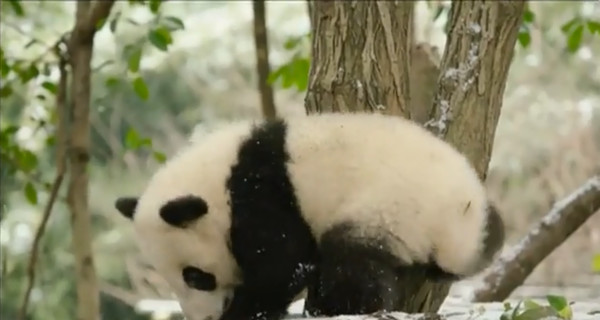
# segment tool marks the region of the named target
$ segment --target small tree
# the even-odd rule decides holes
[[[411,104],[411,89],[427,86],[419,83],[409,83],[410,78],[411,52],[420,52],[411,44],[413,2],[364,2],[360,3],[319,1],[310,3],[313,37],[313,54],[305,105],[307,113],[361,111],[386,113],[415,120],[420,115],[428,115],[420,120],[426,127],[458,148],[472,162],[481,178],[485,179],[502,102],[507,77],[525,6],[524,1],[454,1],[450,10],[448,36],[435,88],[422,89],[435,93],[432,104]],[[396,310],[408,312],[436,312],[448,293],[450,284],[430,282],[422,273],[403,276],[398,286],[413,288],[414,295],[405,301],[395,301]]]

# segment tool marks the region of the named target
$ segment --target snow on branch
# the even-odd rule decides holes
[[[556,203],[550,211],[513,249],[510,255],[501,258],[489,269],[483,280],[483,285],[474,291],[473,300],[478,302],[501,301],[507,298],[513,290],[520,286],[539,263],[561,244],[596,212],[600,209],[600,175],[595,175],[572,193]]]

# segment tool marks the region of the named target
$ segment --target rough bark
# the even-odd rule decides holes
[[[485,178],[492,149],[495,132],[501,109],[507,76],[513,56],[515,43],[522,20],[525,1],[458,1],[452,3],[449,20],[449,32],[442,60],[437,92],[431,114],[431,120],[427,122],[426,126],[454,145],[465,154],[475,167],[481,178]]]
[[[524,8],[524,2],[476,1],[453,1],[450,22],[451,27],[435,89],[426,90],[419,99],[423,104],[433,99],[433,104],[413,105],[408,83],[409,73],[412,3],[407,1],[390,2],[312,2],[313,48],[308,90],[305,100],[306,113],[375,111],[427,122],[429,129],[437,133],[464,153],[475,166],[481,178],[485,178],[508,72]],[[414,287],[412,300],[397,302],[397,310],[410,313],[437,312],[448,293],[450,284],[431,282],[423,276],[415,274],[400,285]],[[411,82],[410,87],[415,88],[421,84]]]
[[[276,110],[272,87],[267,81],[270,71],[268,41],[266,22],[265,1],[263,0],[253,0],[254,24],[254,33],[256,53],[256,62],[258,78],[258,87],[261,100],[261,105],[263,116],[268,119],[276,117]]]
[[[305,105],[308,113],[317,112],[339,112],[377,110],[384,113],[408,116],[408,106],[410,102],[408,79],[410,56],[409,44],[411,43],[410,34],[412,3],[407,1],[395,2],[317,1],[312,3],[312,20],[314,33],[312,51],[313,62],[310,69],[309,82]]]
[[[76,21],[69,40],[68,49],[72,73],[71,95],[72,111],[71,117],[72,121],[68,158],[71,171],[70,175],[67,202],[71,215],[71,222],[76,275],[78,304],[77,309],[77,320],[100,320],[99,291],[92,251],[92,235],[91,220],[88,205],[88,176],[87,167],[90,155],[90,129],[89,116],[91,88],[90,84],[91,62],[93,53],[94,37],[98,23],[107,17],[115,1],[96,1],[92,2],[78,1],[76,9]]]
[[[555,203],[551,210],[515,247],[512,254],[497,261],[483,279],[483,286],[474,293],[474,301],[481,302],[503,301],[519,286],[541,261],[545,258],[557,247],[562,243],[595,213],[600,209],[600,174],[590,179],[579,188],[563,199]]]

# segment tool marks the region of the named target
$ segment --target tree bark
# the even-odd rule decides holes
[[[457,147],[472,162],[483,181],[486,175],[502,103],[508,71],[513,57],[514,49],[524,10],[525,1],[483,1],[453,1],[450,13],[448,37],[441,64],[441,73],[438,79],[438,88],[433,107],[430,113],[432,119],[427,122],[426,126]]]
[[[422,103],[433,100],[431,104],[413,105],[408,83],[410,55],[412,3],[407,1],[391,2],[312,2],[313,54],[305,105],[308,114],[324,112],[367,112],[374,111],[401,116],[421,122],[427,121],[427,127],[462,151],[474,165],[480,177],[485,178],[509,68],[524,8],[524,2],[476,1],[453,1],[450,22],[451,27],[435,88],[423,94]],[[449,291],[450,283],[434,283],[418,273],[399,284],[415,293],[410,300],[396,302],[397,311],[412,313],[437,312]],[[416,88],[426,83],[411,83],[410,88]],[[410,76],[412,80],[418,81],[419,77]]]
[[[313,62],[310,69],[308,90],[305,100],[305,106],[308,113],[318,112],[379,111],[384,113],[407,116],[410,100],[408,78],[410,55],[409,44],[411,43],[410,34],[412,3],[408,1],[393,2],[389,1],[367,2],[332,1],[314,1],[312,5],[312,20],[314,33],[312,51]]]
[[[91,220],[88,205],[88,179],[87,166],[89,161],[90,137],[90,125],[89,121],[91,61],[93,53],[94,37],[98,23],[108,16],[115,0],[111,1],[77,2],[75,26],[72,31],[68,46],[71,67],[73,76],[71,86],[72,120],[69,150],[68,154],[70,169],[70,178],[67,198],[67,202],[71,215],[73,246],[77,284],[77,296],[78,300],[77,313],[77,320],[96,320],[100,319],[99,291],[92,250],[92,235]]]
[[[562,243],[595,213],[600,209],[600,174],[589,180],[579,188],[563,199],[555,203],[551,210],[513,249],[513,254],[498,261],[489,270],[483,281],[483,286],[474,293],[474,301],[481,302],[503,301],[517,288],[543,259]]]
[[[256,60],[258,79],[258,86],[261,102],[263,116],[267,119],[271,119],[276,117],[276,110],[272,87],[267,81],[270,73],[268,39],[266,23],[265,0],[253,0],[254,24],[254,33],[256,53]]]

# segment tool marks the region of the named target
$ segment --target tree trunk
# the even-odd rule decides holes
[[[254,24],[254,31],[256,58],[256,62],[258,78],[258,86],[261,102],[263,116],[267,119],[271,119],[276,117],[276,110],[272,88],[268,81],[267,82],[270,71],[268,41],[266,23],[265,0],[253,0]]]
[[[313,62],[310,69],[308,92],[305,101],[307,112],[324,112],[373,111],[378,110],[384,113],[406,116],[410,101],[408,80],[410,55],[409,49],[412,8],[413,4],[407,1],[395,3],[390,1],[368,2],[328,1],[317,1],[312,3],[312,20],[314,33],[312,51]]]
[[[433,109],[430,114],[432,119],[425,125],[457,147],[471,161],[482,179],[486,176],[496,128],[500,113],[507,76],[513,56],[514,49],[524,10],[525,1],[455,1],[451,6],[448,37],[441,64],[441,73],[438,79],[438,88]]]
[[[71,213],[72,234],[77,286],[77,296],[78,300],[77,315],[77,320],[100,320],[100,308],[98,282],[94,265],[92,249],[92,235],[91,220],[88,205],[88,169],[90,142],[90,130],[89,115],[91,90],[90,86],[91,62],[93,52],[94,36],[98,22],[106,18],[110,12],[114,1],[99,1],[91,2],[79,1],[76,8],[76,20],[68,45],[71,67],[73,75],[71,84],[72,122],[68,157],[71,171],[67,198],[67,202]]]
[[[423,93],[420,106],[411,103],[409,82],[411,56],[409,48],[412,23],[412,2],[331,2],[312,2],[313,44],[308,90],[305,100],[306,113],[333,112],[367,112],[378,111],[428,123],[428,127],[462,151],[474,165],[480,176],[485,177],[492,147],[508,70],[511,61],[525,2],[475,1],[453,1],[450,22],[451,28],[436,85]],[[448,293],[450,283],[433,283],[419,273],[405,278],[399,286],[413,288],[414,296],[406,301],[395,301],[396,310],[410,313],[437,312]],[[411,80],[427,82],[428,77],[410,76]],[[410,83],[410,88],[417,88],[428,83]],[[438,72],[435,66],[427,69]]]

